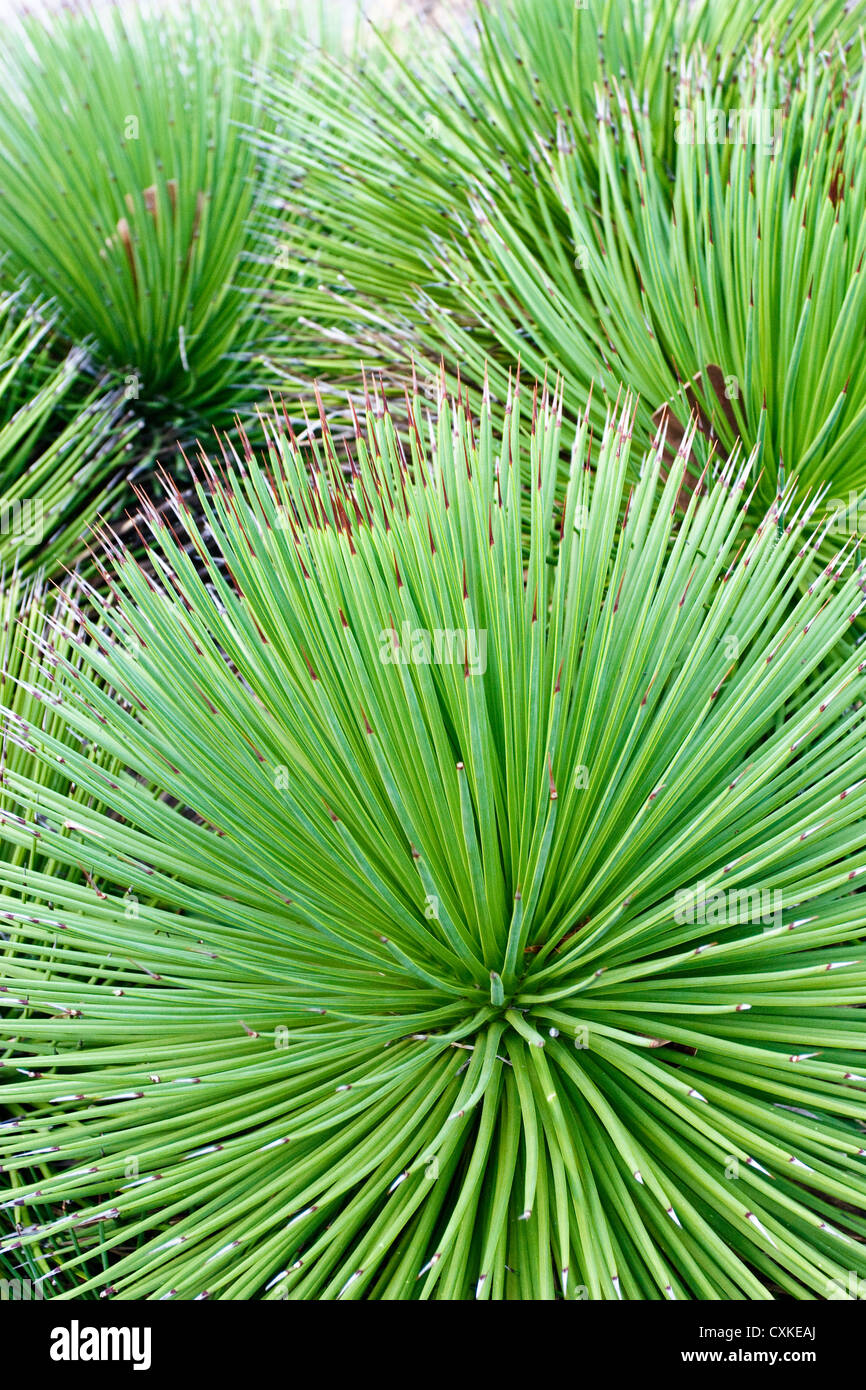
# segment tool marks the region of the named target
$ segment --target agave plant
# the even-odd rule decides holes
[[[177,9],[86,6],[58,13],[49,25],[30,18],[13,27],[0,98],[0,243],[9,248],[8,273],[28,273],[36,290],[56,298],[64,329],[75,341],[93,340],[100,362],[120,373],[143,410],[177,420],[228,421],[253,398],[267,335],[262,305],[273,257],[258,217],[265,172],[242,127],[260,124],[259,85],[248,81],[247,69],[265,62],[273,37],[285,42],[308,31],[338,46],[337,25],[287,9],[281,25],[249,5],[238,11],[217,3]]]
[[[593,137],[599,93],[625,81],[636,90],[653,126],[655,154],[669,159],[675,149],[671,115],[678,103],[678,83],[693,70],[714,72],[723,90],[734,82],[737,64],[757,34],[773,42],[779,51],[793,55],[810,41],[822,49],[855,46],[861,19],[856,2],[837,10],[815,9],[781,0],[723,5],[711,0],[681,7],[664,0],[540,0],[510,0],[506,6],[494,8],[484,0],[477,6],[485,87],[495,105],[499,128],[522,158],[539,137],[552,137],[560,121],[569,122],[580,139],[580,157],[592,166],[598,156]],[[460,81],[464,91],[471,87],[471,64],[458,58]]]
[[[262,122],[259,100],[272,39],[290,44],[296,72],[311,60],[301,41],[310,39],[343,54],[360,48],[360,38],[324,7],[287,5],[276,19],[249,5],[236,14],[220,2],[169,13],[158,3],[137,8],[96,5],[69,7],[46,20],[29,15],[9,21],[6,57],[0,61],[0,244],[3,248],[4,322],[13,302],[36,300],[42,338],[28,345],[20,311],[6,335],[0,407],[0,564],[74,566],[80,561],[80,537],[100,509],[116,516],[127,479],[147,469],[166,439],[188,439],[211,424],[251,413],[268,372],[262,355],[271,336],[264,304],[276,256],[261,220],[265,162],[254,151],[243,124]],[[133,418],[145,424],[132,451]]]
[[[22,26],[11,49],[17,80],[4,80],[0,108],[4,197],[0,202],[0,238],[10,249],[13,268],[26,271],[40,289],[56,297],[71,337],[95,337],[104,360],[126,375],[143,401],[194,399],[203,412],[236,374],[253,303],[236,283],[253,205],[253,159],[235,126],[248,111],[236,71],[244,55],[245,30],[229,23],[227,39],[195,9],[150,25],[139,15],[113,7],[64,12],[49,26],[32,20]]]
[[[110,507],[119,495],[119,486],[132,458],[140,462],[147,456],[133,448],[140,424],[132,417],[125,390],[95,372],[84,348],[71,348],[54,332],[52,317],[36,304],[23,311],[20,294],[0,296],[0,574],[15,565],[22,575],[38,566],[49,569],[82,553],[82,536],[101,508]]]
[[[696,407],[713,437],[729,450],[737,438],[766,446],[759,495],[766,504],[775,489],[779,464],[796,472],[804,486],[831,481],[836,492],[859,494],[866,486],[866,363],[860,350],[866,329],[866,137],[863,126],[866,70],[849,77],[843,65],[823,66],[812,49],[790,90],[771,57],[756,67],[739,103],[743,116],[764,115],[766,129],[706,130],[707,112],[723,112],[719,90],[701,84],[680,99],[681,135],[672,176],[661,175],[651,159],[651,127],[621,92],[616,132],[600,120],[600,212],[589,211],[588,189],[579,185],[574,161],[560,160],[559,170],[575,241],[585,246],[584,278],[602,329],[612,377],[623,376],[642,392],[648,429],[651,409],[668,401],[684,423]],[[621,163],[629,169],[623,195]]]
[[[821,535],[788,490],[755,530],[748,521],[750,462],[735,457],[676,511],[690,439],[670,469],[660,435],[629,488],[632,406],[626,401],[592,448],[586,412],[574,435],[567,492],[557,501],[562,397],[516,387],[501,418],[442,397],[435,421],[414,397],[405,438],[377,397],[345,464],[328,429],[301,446],[281,415],[263,424],[268,448],[196,459],[197,509],[179,502],[172,524],[153,511],[145,561],[108,542],[111,588],[98,631],[71,605],[57,627],[75,656],[48,644],[38,706],[5,709],[5,739],[29,760],[5,771],[5,838],[27,860],[0,865],[5,1056],[0,1158],[13,1183],[7,1261],[50,1257],[79,1296],[244,1299],[745,1299],[846,1297],[849,1271],[866,1273],[862,913],[859,882],[866,839],[862,661],[842,656],[828,680],[824,662],[863,605],[863,574],[847,547],[805,592],[798,582]]]
[[[659,193],[669,210],[674,196],[667,171],[675,153],[681,84],[707,83],[725,105],[738,102],[738,73],[754,42],[773,43],[789,68],[810,38],[819,50],[856,56],[857,5],[817,11],[805,5],[702,2],[688,7],[665,0],[510,0],[505,6],[478,5],[478,45],[455,38],[448,53],[450,72],[426,46],[423,66],[393,59],[387,68],[350,74],[332,62],[299,88],[293,68],[271,75],[266,102],[276,134],[264,132],[262,150],[280,158],[275,200],[279,219],[286,201],[304,211],[297,237],[279,221],[277,233],[292,250],[274,285],[285,294],[286,333],[274,363],[292,385],[318,377],[341,388],[355,379],[360,340],[364,359],[396,374],[411,354],[425,362],[434,399],[440,354],[461,365],[478,392],[486,368],[495,393],[504,399],[508,368],[518,355],[533,375],[543,376],[547,362],[564,369],[575,397],[566,403],[577,418],[590,381],[601,372],[605,328],[584,278],[585,237],[577,237],[551,166],[566,157],[595,208],[599,179],[617,180],[606,127],[617,82],[632,90],[643,117]],[[326,341],[309,363],[292,345],[298,306]],[[604,419],[604,398],[596,392],[595,424]],[[298,264],[311,267],[307,281],[298,285]],[[288,157],[286,134],[303,157]],[[616,215],[633,215],[621,199]]]

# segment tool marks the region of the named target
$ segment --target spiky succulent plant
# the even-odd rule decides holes
[[[38,291],[56,297],[66,331],[75,339],[93,339],[103,362],[127,377],[142,405],[175,413],[182,408],[228,420],[226,390],[231,387],[240,402],[258,303],[248,254],[255,252],[255,158],[239,126],[255,116],[255,90],[245,84],[240,70],[260,54],[254,26],[220,6],[148,13],[88,5],[59,13],[50,25],[38,19],[21,22],[9,51],[10,71],[0,87],[0,242],[10,250],[9,272],[27,272]]]
[[[86,2],[51,14],[10,16],[4,54],[0,56],[0,239],[3,325],[13,302],[42,305],[39,352],[22,340],[21,311],[12,330],[0,326],[6,355],[0,380],[0,565],[74,566],[80,558],[82,534],[99,509],[114,517],[130,495],[122,485],[151,464],[157,452],[174,458],[176,442],[251,414],[270,377],[263,355],[272,335],[265,303],[270,276],[283,251],[273,248],[262,221],[266,160],[254,150],[245,127],[263,124],[260,104],[272,42],[290,50],[296,75],[312,60],[308,39],[345,54],[360,48],[360,35],[345,24],[344,12],[290,2],[273,11],[253,3],[237,11],[217,0],[177,10],[156,1],[138,8]],[[41,509],[43,527],[21,527],[17,513]],[[42,351],[51,319],[51,352]],[[22,412],[10,425],[13,402]]]
[[[383,71],[349,74],[333,64],[299,87],[292,68],[273,73],[266,100],[277,135],[265,131],[262,147],[280,158],[275,200],[304,210],[295,250],[275,283],[286,290],[286,333],[274,361],[293,385],[305,377],[342,386],[355,378],[360,341],[364,359],[396,374],[412,353],[436,373],[442,352],[479,391],[486,368],[494,391],[504,398],[508,369],[519,354],[528,370],[541,378],[547,365],[564,371],[572,394],[565,404],[577,418],[590,381],[604,379],[605,321],[585,276],[586,236],[576,233],[553,167],[564,160],[581,190],[581,212],[592,220],[606,213],[605,231],[630,251],[634,210],[625,191],[635,182],[618,142],[616,87],[625,88],[641,114],[651,178],[666,218],[675,198],[669,166],[677,154],[678,112],[685,91],[708,87],[726,109],[738,107],[757,53],[772,49],[783,72],[796,70],[802,49],[837,58],[847,48],[853,69],[862,66],[858,6],[813,8],[802,3],[728,4],[710,0],[687,6],[667,0],[510,0],[502,6],[478,4],[478,46],[453,35],[448,73],[424,51],[423,62],[393,62]],[[330,342],[310,363],[294,350],[290,330],[299,306]],[[642,327],[631,304],[621,330],[636,342]],[[604,396],[595,390],[595,424],[604,419]],[[298,264],[311,266],[309,281],[298,288]],[[304,156],[288,158],[286,132]],[[600,206],[600,179],[609,200]]]
[[[141,462],[142,452],[133,450],[139,431],[123,389],[96,371],[85,349],[72,347],[55,333],[51,315],[43,306],[23,303],[21,294],[0,295],[0,593],[2,597],[3,579],[14,567],[21,573],[73,562],[84,551],[84,533],[99,511],[114,503],[131,458]]]
[[[863,917],[859,885],[866,839],[862,664],[855,655],[825,664],[863,603],[862,573],[847,550],[803,592],[799,583],[814,544],[809,507],[786,494],[755,530],[748,521],[749,465],[736,457],[677,512],[688,442],[667,470],[660,439],[628,488],[632,409],[627,401],[592,448],[585,414],[576,430],[566,497],[556,496],[561,397],[516,389],[502,418],[441,399],[435,421],[413,399],[405,438],[377,398],[346,462],[327,430],[302,447],[279,415],[265,425],[268,449],[195,462],[200,516],[180,502],[172,525],[155,513],[144,561],[109,545],[113,582],[97,634],[73,643],[74,661],[48,642],[39,704],[5,713],[5,739],[46,771],[6,764],[3,837],[26,856],[0,865],[0,965],[4,1005],[0,1160],[15,1187],[6,1218],[27,1212],[3,1247],[9,1261],[49,1254],[80,1296],[332,1299],[708,1299],[847,1296],[848,1271],[865,1274]]]
[[[51,682],[51,661],[78,660],[74,629],[61,636],[54,620],[67,614],[68,599],[79,594],[73,581],[68,581],[65,593],[52,595],[42,578],[24,579],[20,572],[0,572],[0,699],[8,712],[20,720],[37,720],[56,732],[61,730],[60,720],[47,712],[37,682]],[[32,780],[33,786],[70,793],[72,798],[94,804],[85,789],[72,790],[62,768],[40,760],[30,752],[0,736],[0,824],[5,824],[7,816],[18,817],[18,806],[5,794],[4,779],[13,772]],[[0,1253],[0,1276],[13,1280],[25,1277],[44,1295],[65,1285],[55,1279],[49,1242],[38,1248]],[[33,851],[32,845],[15,844],[0,839],[0,865],[35,869],[53,876],[80,876],[80,866],[60,863]],[[18,1227],[51,1218],[51,1208],[38,1202],[12,1209],[7,1206],[0,1213],[0,1247],[13,1242]],[[4,1173],[0,1179],[5,1199],[14,1193],[20,1175]],[[107,766],[98,745],[79,745],[79,751],[88,752],[95,765]],[[52,652],[47,662],[39,644],[41,639],[51,644]],[[80,1240],[73,1235],[73,1248],[86,1249],[86,1234]],[[0,949],[8,940],[7,932],[0,927]],[[78,1272],[67,1281],[70,1288],[82,1279]],[[14,1116],[17,1108],[3,1109],[4,1119]]]
[[[694,408],[725,451],[740,437],[748,447],[762,440],[764,469],[758,493],[765,505],[776,488],[779,465],[798,475],[802,486],[830,482],[843,497],[866,489],[866,361],[860,347],[866,336],[866,132],[866,68],[849,75],[843,64],[826,65],[812,49],[791,86],[770,55],[741,86],[738,109],[726,111],[719,88],[700,82],[680,97],[678,150],[671,175],[659,171],[651,156],[652,128],[620,92],[616,123],[599,120],[600,184],[597,213],[571,159],[560,158],[558,171],[593,305],[611,380],[624,376],[642,395],[647,429],[651,411],[668,400],[684,424]],[[561,301],[547,326],[553,338],[557,313],[566,318]]]
[[[270,338],[264,300],[275,256],[259,217],[267,174],[244,129],[261,126],[262,72],[273,44],[281,44],[297,76],[306,61],[297,43],[310,36],[342,52],[352,40],[324,7],[289,3],[274,11],[256,4],[236,8],[216,0],[180,8],[159,3],[130,8],[86,3],[44,18],[12,20],[0,94],[0,245],[9,250],[6,278],[26,273],[36,291],[56,299],[63,328],[76,341],[92,341],[97,361],[119,373],[142,411],[177,424],[228,424],[255,399],[262,382],[261,356]]]

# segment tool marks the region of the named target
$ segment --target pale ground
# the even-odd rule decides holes
[[[313,21],[312,33],[320,32],[317,21],[324,14],[329,32],[334,35],[334,21],[344,15],[346,40],[351,46],[364,30],[357,25],[359,20],[369,20],[396,38],[399,31],[405,30],[410,51],[418,47],[417,35],[408,36],[413,27],[435,24],[454,31],[454,24],[465,29],[470,11],[470,0],[217,0],[218,3],[228,3],[235,12],[254,10],[262,14],[291,10]],[[63,10],[96,9],[105,10],[116,6],[125,12],[194,8],[197,0],[0,0],[0,23],[7,32],[7,43],[17,15],[24,13],[43,16],[50,22],[51,14]],[[202,10],[213,0],[199,0]]]
[[[374,21],[431,18],[445,14],[450,8],[449,0],[326,0],[328,11],[343,10],[350,17],[354,17],[359,10]],[[78,8],[74,3],[68,5],[68,0],[0,0],[0,16],[5,18],[25,9],[33,13],[49,13],[65,7]],[[139,7],[144,8],[149,0],[117,0],[123,8],[132,9]],[[93,4],[111,5],[116,0],[92,0]],[[317,9],[320,0],[310,0],[311,8]],[[243,0],[238,0],[237,9],[244,8]],[[304,0],[297,0],[299,8],[303,8]],[[168,6],[177,0],[163,0]],[[280,0],[274,0],[274,7],[280,6]]]

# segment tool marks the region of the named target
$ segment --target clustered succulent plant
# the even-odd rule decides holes
[[[407,441],[375,407],[345,476],[328,429],[308,452],[272,421],[267,461],[197,462],[202,523],[180,500],[171,525],[153,513],[145,563],[118,554],[102,628],[62,658],[47,636],[53,680],[39,691],[58,728],[10,717],[9,741],[75,782],[77,799],[12,769],[6,777],[9,840],[82,872],[81,878],[10,865],[0,901],[12,951],[5,987],[26,1077],[10,1077],[5,1095],[20,1111],[4,1131],[4,1166],[13,1173],[57,1152],[68,1161],[19,1185],[12,1204],[75,1202],[62,1217],[21,1226],[21,1247],[47,1241],[65,1267],[121,1246],[114,1262],[81,1284],[130,1296],[248,1297],[267,1288],[301,1297],[551,1297],[765,1297],[772,1286],[807,1297],[856,1265],[866,1222],[831,1205],[864,1197],[859,1095],[866,1022],[855,1006],[865,985],[855,858],[866,846],[861,663],[855,653],[827,677],[820,663],[865,601],[849,554],[806,596],[796,586],[814,540],[804,503],[778,536],[776,504],[754,534],[744,528],[749,464],[733,458],[710,491],[676,519],[677,471],[659,488],[660,444],[620,516],[629,458],[630,404],[607,428],[589,470],[586,420],[577,432],[565,498],[555,496],[560,399],[534,402],[527,467],[536,485],[521,486],[520,387],[501,421],[444,402],[426,445],[416,399]],[[66,1250],[65,1233],[99,1223],[85,1253]],[[77,743],[98,744],[123,770],[99,769]],[[775,895],[754,919],[753,887],[770,881]],[[705,910],[725,897],[723,925]]]
[[[861,893],[866,851],[866,663],[859,648],[866,594],[856,515],[865,485],[863,47],[856,5],[814,15],[802,3],[510,0],[470,7],[471,26],[418,33],[348,39],[321,17],[322,53],[241,18],[212,34],[213,15],[64,16],[54,34],[26,21],[16,88],[1,92],[0,502],[11,514],[38,500],[43,533],[0,532],[0,1266],[63,1300],[826,1300],[866,1278],[866,977]],[[731,139],[729,114],[770,113],[770,131]],[[79,210],[62,229],[57,190]]]
[[[678,6],[630,0],[576,7],[567,0],[480,10],[481,56],[458,48],[449,79],[405,70],[356,78],[351,97],[352,127],[335,101],[346,76],[336,64],[300,90],[279,78],[267,99],[279,120],[293,123],[310,150],[297,197],[314,224],[302,223],[307,254],[314,245],[319,282],[306,296],[306,310],[325,330],[342,327],[341,365],[361,335],[366,359],[399,376],[407,337],[434,381],[442,351],[479,391],[485,372],[500,392],[517,357],[532,375],[564,374],[566,411],[578,418],[590,385],[596,386],[594,422],[600,425],[623,380],[639,392],[638,430],[648,446],[660,410],[668,408],[683,429],[696,409],[703,418],[700,434],[719,438],[724,457],[737,439],[762,445],[762,502],[774,493],[779,466],[809,482],[837,481],[843,499],[865,485],[863,360],[854,349],[866,326],[862,266],[866,240],[864,208],[863,42],[855,8],[812,14],[785,6],[754,7]],[[329,211],[337,202],[347,210],[335,234]],[[733,37],[754,31],[752,47]],[[344,330],[354,312],[355,340]]]
[[[321,7],[288,3],[272,15],[252,1],[241,10],[215,0],[179,10],[86,5],[57,11],[50,24],[27,13],[8,22],[12,39],[0,64],[0,329],[4,354],[0,393],[0,420],[23,408],[12,431],[0,440],[0,505],[37,504],[42,511],[42,546],[15,516],[0,515],[0,565],[41,563],[46,570],[82,562],[82,538],[100,510],[118,516],[117,500],[130,504],[128,482],[200,435],[251,415],[270,384],[263,365],[273,334],[267,303],[268,286],[283,253],[272,244],[265,218],[267,169],[248,134],[270,128],[261,108],[262,84],[250,80],[251,69],[289,44],[296,75],[312,60],[304,44],[315,40],[336,53],[359,46]],[[64,395],[70,405],[65,415],[55,408]],[[38,417],[45,428],[25,428]]]

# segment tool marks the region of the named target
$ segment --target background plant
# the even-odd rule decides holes
[[[250,252],[256,250],[256,162],[239,126],[256,118],[256,91],[243,82],[241,72],[269,40],[252,11],[207,6],[149,13],[112,6],[60,12],[50,25],[38,20],[23,23],[9,52],[14,65],[0,92],[0,240],[10,249],[10,269],[27,271],[37,289],[56,297],[69,337],[95,340],[103,362],[132,377],[140,399],[152,407],[187,408],[204,417],[233,410],[227,386],[239,404],[254,345],[259,276],[251,275]]]
[[[739,439],[765,444],[759,493],[765,506],[775,489],[780,465],[796,473],[804,487],[831,480],[835,492],[861,491],[866,484],[866,364],[858,347],[866,334],[866,146],[863,123],[866,72],[849,76],[843,64],[824,64],[812,50],[790,90],[772,58],[755,68],[740,90],[741,109],[776,115],[776,145],[757,137],[679,143],[670,178],[648,157],[653,137],[648,119],[622,94],[615,132],[605,119],[599,120],[600,168],[599,212],[589,211],[588,188],[579,185],[574,162],[562,157],[558,169],[576,240],[587,246],[585,281],[604,334],[604,348],[612,378],[624,377],[642,393],[647,430],[650,411],[669,399],[682,420],[697,406],[725,452]],[[680,107],[697,121],[706,110],[723,109],[720,89],[697,83]],[[717,368],[716,389],[707,368]]]
[[[268,424],[266,466],[249,451],[195,464],[203,522],[179,500],[173,529],[154,513],[147,568],[119,550],[100,633],[52,670],[50,724],[6,711],[7,739],[78,788],[76,798],[12,769],[3,788],[26,822],[6,821],[8,843],[66,866],[65,874],[2,866],[7,1055],[0,1085],[17,1121],[0,1129],[3,1164],[17,1182],[11,1213],[35,1199],[67,1208],[4,1243],[7,1259],[88,1232],[90,1251],[59,1260],[66,1276],[105,1256],[76,1288],[155,1298],[822,1298],[865,1269],[862,920],[857,879],[866,836],[861,662],[844,656],[828,680],[822,665],[864,602],[849,548],[804,592],[813,511],[785,494],[756,531],[746,523],[749,466],[734,458],[680,518],[675,507],[689,442],[663,487],[661,440],[628,488],[632,408],[627,402],[590,453],[588,417],[580,421],[564,503],[555,498],[562,398],[528,396],[514,391],[504,417],[445,402],[429,425],[416,397],[405,438],[373,400],[348,473],[329,432],[302,451],[281,415]],[[711,926],[684,922],[675,904],[702,883],[705,891],[770,886],[781,895],[781,919],[768,929],[740,910]],[[416,632],[486,633],[486,666],[407,657],[404,624]],[[106,773],[75,747],[81,737],[130,770]]]
[[[804,5],[678,5],[666,0],[591,0],[585,8],[563,0],[511,0],[504,6],[478,5],[478,47],[457,34],[448,55],[450,72],[425,55],[423,64],[393,59],[384,70],[349,74],[334,64],[298,90],[292,73],[276,73],[268,89],[268,110],[303,152],[290,182],[284,159],[275,202],[279,218],[282,199],[305,211],[297,261],[311,263],[315,273],[300,297],[304,314],[330,342],[327,354],[308,363],[292,350],[289,334],[274,363],[292,385],[319,377],[342,388],[353,381],[358,355],[396,374],[413,353],[435,399],[440,354],[479,391],[487,369],[492,390],[504,401],[509,367],[519,354],[528,371],[541,379],[548,365],[566,374],[569,412],[577,419],[590,381],[609,381],[603,356],[605,324],[587,284],[584,263],[595,241],[576,234],[552,169],[567,161],[580,185],[585,217],[600,215],[599,180],[628,182],[628,166],[618,153],[616,83],[630,93],[648,134],[643,148],[668,211],[675,197],[671,175],[681,83],[706,86],[727,106],[737,106],[761,45],[772,47],[784,72],[797,68],[799,47],[814,46],[834,57],[845,49],[859,71],[858,7],[814,10]],[[627,248],[634,211],[624,196],[617,202],[615,235]],[[274,293],[285,291],[288,318],[296,312],[297,281],[279,272]],[[594,421],[602,424],[606,403],[597,389]],[[627,319],[622,330],[637,337],[642,326]]]
[[[70,347],[56,331],[45,307],[26,302],[20,293],[0,295],[0,571],[0,594],[5,576],[15,567],[20,574],[80,557],[84,545],[81,536],[101,508],[110,507],[119,496],[124,475],[133,460],[141,464],[143,452],[135,448],[140,430],[124,393],[105,373],[98,374],[85,349]]]
[[[0,89],[0,242],[8,305],[19,305],[16,356],[5,363],[0,411],[23,410],[0,440],[0,508],[42,507],[48,531],[34,540],[0,534],[0,561],[58,566],[78,563],[86,530],[99,506],[111,515],[133,498],[123,482],[149,470],[156,455],[175,458],[174,442],[250,415],[271,384],[263,354],[271,335],[265,303],[271,272],[283,252],[266,237],[261,215],[268,170],[246,135],[264,120],[260,104],[269,56],[278,44],[296,73],[316,61],[315,44],[358,57],[363,43],[358,25],[325,5],[227,6],[217,3],[180,8],[88,5],[10,19]],[[20,339],[33,312],[52,322],[52,379],[45,378],[45,354]],[[132,417],[148,426],[136,434]]]

